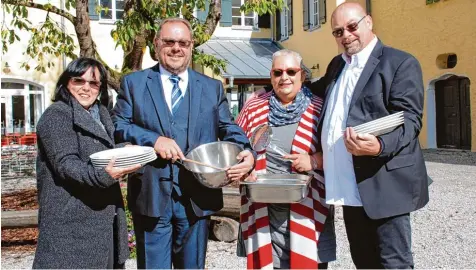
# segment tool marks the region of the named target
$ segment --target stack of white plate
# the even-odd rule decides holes
[[[404,123],[404,118],[402,110],[401,112],[396,113],[362,124],[354,127],[355,133],[366,134],[371,134],[375,136],[381,135],[392,131]]]
[[[156,159],[157,157],[153,147],[139,146],[132,146],[130,147],[125,147],[107,150],[95,153],[90,156],[93,166],[98,167],[105,167],[113,157],[116,159],[113,167],[125,168],[139,164],[143,165]]]

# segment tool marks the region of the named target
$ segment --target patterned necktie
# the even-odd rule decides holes
[[[173,75],[169,77],[169,78],[173,85],[171,102],[172,114],[174,115],[178,109],[179,106],[182,100],[183,99],[181,90],[179,86],[180,77],[176,75]]]

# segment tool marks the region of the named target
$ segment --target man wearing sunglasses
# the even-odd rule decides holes
[[[146,165],[128,178],[128,202],[132,211],[137,244],[137,265],[139,269],[203,269],[205,264],[208,230],[207,222],[209,216],[223,207],[222,189],[211,189],[204,186],[194,179],[193,174],[174,162],[178,159],[184,159],[184,154],[202,144],[218,141],[230,141],[238,144],[245,149],[236,158],[242,162],[227,169],[227,177],[235,181],[242,179],[254,167],[254,158],[249,141],[242,129],[233,122],[222,83],[190,69],[193,45],[191,24],[187,21],[179,18],[171,18],[161,21],[154,42],[159,64],[149,69],[133,73],[124,77],[116,105],[111,115],[116,129],[116,139],[153,147],[159,156],[157,160]]]
[[[418,138],[422,126],[423,92],[422,72],[418,61],[408,53],[383,45],[372,31],[373,25],[372,19],[358,3],[343,3],[333,12],[331,22],[333,36],[343,53],[335,57],[328,66],[325,76],[311,86],[313,91],[324,98],[323,115],[318,126],[318,136],[322,146],[326,187],[326,203],[343,206],[344,219],[352,257],[357,268],[413,268],[414,264],[411,249],[411,238],[410,213],[426,205],[429,199],[427,173]],[[404,113],[404,124],[389,133],[378,136],[367,134],[357,134],[352,127],[401,111]]]

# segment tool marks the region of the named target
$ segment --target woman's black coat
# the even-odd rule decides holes
[[[38,146],[37,169],[37,182],[39,197],[39,238],[33,268],[107,268],[109,250],[113,243],[113,234],[117,235],[116,250],[116,263],[124,263],[129,255],[127,233],[127,227],[122,196],[119,183],[107,174],[104,169],[95,169],[90,161],[89,156],[94,153],[115,147],[113,136],[114,128],[107,110],[104,106],[100,106],[100,118],[104,128],[96,122],[89,113],[73,98],[70,104],[60,101],[53,103],[43,114],[37,125]]]

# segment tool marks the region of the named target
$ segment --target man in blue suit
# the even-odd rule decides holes
[[[137,243],[137,262],[138,268],[168,269],[173,268],[200,269],[204,268],[208,234],[207,217],[223,207],[222,189],[210,189],[200,184],[191,173],[175,164],[176,159],[183,159],[185,153],[202,144],[220,140],[238,143],[246,149],[235,158],[244,160],[227,171],[227,177],[235,181],[243,179],[254,166],[255,155],[245,134],[232,120],[224,90],[221,82],[198,73],[189,68],[193,45],[192,30],[189,22],[179,18],[169,18],[161,22],[154,43],[159,59],[159,64],[150,69],[133,73],[124,77],[115,107],[112,112],[112,117],[116,130],[116,140],[130,142],[134,144],[154,147],[159,157],[156,161],[148,164],[129,177],[128,184],[128,198],[129,206],[132,211]]]

